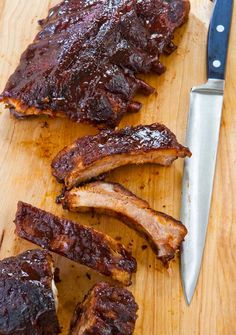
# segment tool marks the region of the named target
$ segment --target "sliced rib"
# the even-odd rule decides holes
[[[176,252],[179,248],[187,232],[185,226],[170,216],[152,209],[147,202],[139,198],[119,184],[113,183],[109,183],[97,181],[97,182],[87,184],[78,188],[73,188],[72,190],[65,192],[64,197],[62,200],[63,207],[72,211],[85,212],[93,210],[99,213],[103,213],[117,218],[124,222],[137,232],[148,241],[153,250],[162,261],[164,263],[166,263],[174,257]]]
[[[129,164],[133,164],[154,163],[164,165],[171,165],[172,162],[179,157],[191,156],[189,149],[179,144],[175,136],[168,128],[160,124],[157,123],[145,126],[141,125],[136,127],[127,127],[116,131],[109,130],[103,131],[96,135],[92,136],[87,136],[80,138],[71,145],[66,147],[56,155],[52,163],[52,172],[59,182],[64,182],[67,188],[69,188],[93,178],[118,167]]]
[[[109,276],[118,281],[126,285],[131,285],[131,274],[136,272],[136,261],[125,248],[125,247],[106,235],[93,229],[71,221],[57,217],[52,214],[22,202],[18,202],[18,207],[15,220],[17,235],[38,245],[68,258],[76,262],[89,267],[104,275]]]
[[[29,335],[33,334],[42,335],[55,335],[60,333],[60,328],[56,313],[57,305],[57,291],[54,282],[54,273],[52,257],[45,251],[35,249],[27,251],[15,257],[6,258],[0,262],[0,334],[9,335]]]
[[[112,286],[108,283],[100,282],[93,287],[88,293],[83,302],[78,304],[75,310],[71,324],[70,335],[132,335],[134,331],[138,307],[131,292],[123,288]]]
[[[153,88],[136,78],[135,73],[164,73],[165,67],[160,63],[159,55],[163,53],[170,53],[175,49],[172,42],[174,30],[187,20],[190,7],[189,0],[173,0],[169,1],[159,0],[118,0],[114,1],[106,0],[92,0],[88,1],[70,0],[64,0],[58,5],[51,9],[46,19],[40,21],[41,30],[22,55],[19,65],[8,81],[0,98],[13,112],[15,116],[25,116],[45,114],[52,116],[65,116],[74,121],[91,123],[98,126],[113,127],[118,124],[122,116],[129,110],[139,110],[141,105],[133,106],[133,98],[137,92],[148,94],[153,93]]]

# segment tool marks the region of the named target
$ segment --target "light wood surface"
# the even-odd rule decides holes
[[[24,121],[18,121],[10,117],[9,113],[1,105],[0,114],[0,238],[1,242],[0,259],[36,246],[15,237],[13,220],[18,200],[23,200],[50,211],[92,226],[114,237],[121,237],[125,246],[131,243],[134,255],[138,261],[138,271],[130,288],[134,294],[139,305],[139,316],[134,335],[236,335],[236,269],[235,265],[236,229],[236,207],[235,203],[236,185],[236,157],[235,153],[236,135],[236,71],[236,14],[234,16],[229,55],[225,97],[212,208],[203,265],[196,293],[190,307],[185,304],[180,281],[178,258],[173,262],[169,271],[164,270],[150,249],[142,250],[141,246],[147,244],[131,230],[117,220],[106,217],[72,214],[62,210],[54,201],[61,188],[50,174],[50,161],[57,151],[80,135],[96,133],[96,129],[64,120],[50,120],[43,118]],[[212,4],[209,0],[192,0],[192,10],[189,21],[177,35],[178,49],[172,56],[162,58],[168,69],[161,77],[153,76],[144,77],[148,82],[158,89],[158,93],[148,98],[139,98],[144,104],[141,112],[135,115],[126,116],[120,126],[158,121],[164,123],[174,131],[180,141],[184,142],[189,100],[189,91],[192,86],[205,82],[205,57],[207,30]],[[0,0],[0,90],[2,90],[8,77],[16,67],[21,53],[32,40],[38,28],[37,20],[45,16],[49,8],[58,1],[45,0]],[[180,209],[181,182],[183,161],[179,160],[170,168],[147,165],[139,167],[127,167],[118,169],[109,175],[109,179],[119,182],[141,197],[149,201],[155,209],[163,211],[178,218]],[[106,279],[85,268],[55,255],[56,264],[61,270],[61,281],[58,285],[60,303],[59,316],[65,335],[75,305],[95,282]],[[43,127],[46,120],[49,128]],[[91,280],[86,277],[89,272]]]

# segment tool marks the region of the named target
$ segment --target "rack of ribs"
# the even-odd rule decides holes
[[[52,257],[45,251],[35,249],[27,251],[17,256],[4,259],[0,261],[0,334],[9,335],[29,335],[33,334],[42,335],[55,335],[60,333],[60,328],[56,313],[57,307],[57,291],[54,282],[54,273]]]
[[[143,237],[147,240],[159,259],[165,264],[172,259],[179,248],[187,232],[185,226],[170,216],[152,209],[147,202],[139,198],[119,184],[96,181],[98,182],[88,183],[83,186],[66,191],[62,200],[63,207],[71,211],[80,212],[94,211],[99,213],[103,213],[117,218],[119,219],[135,230]]]
[[[89,292],[82,303],[78,304],[75,310],[71,324],[70,335],[118,335],[132,335],[134,331],[138,307],[131,292],[123,288],[111,286],[109,283],[100,282],[93,287]]]
[[[142,125],[134,127],[128,127],[117,130],[102,130],[99,134],[91,136],[86,136],[79,139],[59,152],[52,162],[52,172],[59,182],[63,182],[68,189],[74,186],[98,176],[118,167],[130,164],[154,163],[167,166],[172,164],[173,161],[179,157],[191,156],[189,149],[179,144],[174,134],[166,126],[156,123],[149,125]]]
[[[110,0],[91,0],[87,1],[65,0],[50,10],[47,18],[39,21],[41,29],[35,38],[22,55],[18,67],[9,79],[4,90],[1,95],[0,100],[6,104],[15,116],[25,116],[45,114],[52,116],[65,116],[74,121],[88,123],[101,127],[113,127],[117,125],[122,117],[127,111],[136,112],[141,108],[141,104],[133,100],[134,96],[138,92],[148,95],[155,90],[144,82],[135,76],[139,73],[164,73],[165,67],[160,63],[159,56],[163,53],[170,54],[176,48],[172,41],[175,29],[183,24],[188,18],[190,4],[188,0],[119,0],[111,2]]]
[[[108,236],[91,228],[82,225],[56,216],[52,214],[22,202],[18,202],[18,206],[15,219],[16,230],[16,234],[20,237],[30,241],[44,248],[68,258],[76,262],[89,267],[104,275],[109,276],[125,285],[131,285],[131,274],[136,272],[137,262],[125,248],[125,247]]]

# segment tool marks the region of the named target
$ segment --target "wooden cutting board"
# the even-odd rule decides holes
[[[26,121],[16,121],[1,105],[0,116],[0,258],[13,255],[35,246],[15,237],[13,219],[15,214],[17,201],[22,200],[52,212],[91,226],[114,237],[120,237],[122,242],[130,247],[138,261],[138,271],[130,288],[134,294],[139,305],[139,316],[134,335],[236,335],[236,284],[235,250],[236,244],[236,207],[235,203],[236,185],[236,157],[235,153],[236,137],[236,14],[235,12],[231,38],[223,115],[213,201],[203,265],[196,293],[190,307],[186,306],[181,287],[178,258],[173,262],[169,271],[165,270],[156,259],[150,248],[143,250],[146,243],[131,230],[115,219],[105,217],[68,213],[55,203],[55,198],[61,188],[50,174],[50,163],[56,152],[79,136],[96,133],[96,129],[83,125],[78,125],[66,120],[40,118]],[[184,142],[189,100],[189,91],[192,86],[205,82],[205,56],[207,31],[212,5],[209,0],[192,0],[192,9],[189,21],[178,33],[176,37],[180,48],[169,57],[164,57],[163,61],[167,66],[167,72],[160,77],[153,75],[144,78],[157,89],[158,93],[146,98],[140,98],[144,105],[140,113],[126,116],[119,126],[151,123],[157,121],[165,124],[176,133],[179,140]],[[0,0],[0,90],[2,90],[8,77],[16,67],[21,53],[32,40],[38,28],[37,20],[46,16],[48,9],[58,1],[45,0]],[[179,160],[170,168],[149,165],[143,166],[130,166],[118,169],[110,174],[108,179],[123,184],[139,196],[147,200],[156,209],[179,218],[183,161]],[[59,309],[59,317],[65,335],[75,305],[95,282],[106,279],[85,268],[55,255],[56,264],[61,270],[61,281],[58,285],[60,302]]]

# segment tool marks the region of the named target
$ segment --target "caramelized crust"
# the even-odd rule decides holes
[[[128,164],[133,164],[154,163],[164,165],[170,165],[173,161],[179,157],[191,156],[189,149],[178,143],[174,134],[168,128],[160,124],[156,123],[151,125],[132,127],[128,127],[118,130],[105,130],[94,136],[87,136],[80,138],[71,145],[66,147],[56,155],[52,163],[52,172],[59,182],[64,182],[68,189],[82,182],[86,181],[118,167]]]
[[[137,314],[138,307],[132,294],[126,289],[109,285],[108,283],[100,282],[93,287],[89,292],[82,303],[78,304],[74,313],[73,319],[71,323],[70,335],[133,335],[135,324],[137,318]]]
[[[78,188],[73,188],[72,190],[65,192],[64,197],[62,200],[63,207],[72,211],[82,212],[93,211],[113,216],[121,220],[135,230],[150,243],[153,250],[162,261],[165,264],[174,257],[176,252],[179,248],[187,232],[186,228],[180,222],[169,216],[163,213],[155,211],[151,208],[147,202],[139,198],[129,191],[120,185],[115,183],[109,183],[97,181],[97,182],[87,184]]]
[[[22,202],[18,202],[18,207],[15,220],[16,228],[16,234],[21,237],[26,239],[42,247],[52,251],[93,269],[104,275],[109,276],[125,285],[131,285],[131,274],[136,272],[136,261],[124,247],[108,236],[93,229],[71,221],[57,217],[47,212]]]
[[[13,111],[15,116],[26,116],[44,114],[52,116],[65,116],[74,121],[90,123],[101,127],[105,126],[113,127],[118,124],[125,111],[138,111],[142,105],[132,100],[137,91],[147,95],[153,92],[153,88],[134,76],[138,73],[162,73],[166,70],[159,60],[159,55],[163,53],[170,53],[176,48],[172,42],[174,30],[185,22],[188,16],[190,4],[188,0],[120,0],[111,2],[110,0],[64,0],[58,5],[51,9],[47,18],[40,21],[41,30],[22,55],[19,65],[8,81],[0,99]]]
[[[56,313],[56,301],[57,297],[55,296],[54,287],[53,265],[51,256],[46,251],[38,250],[29,250],[15,257],[6,258],[0,262],[0,334],[5,335],[55,335],[60,333],[60,329]]]

